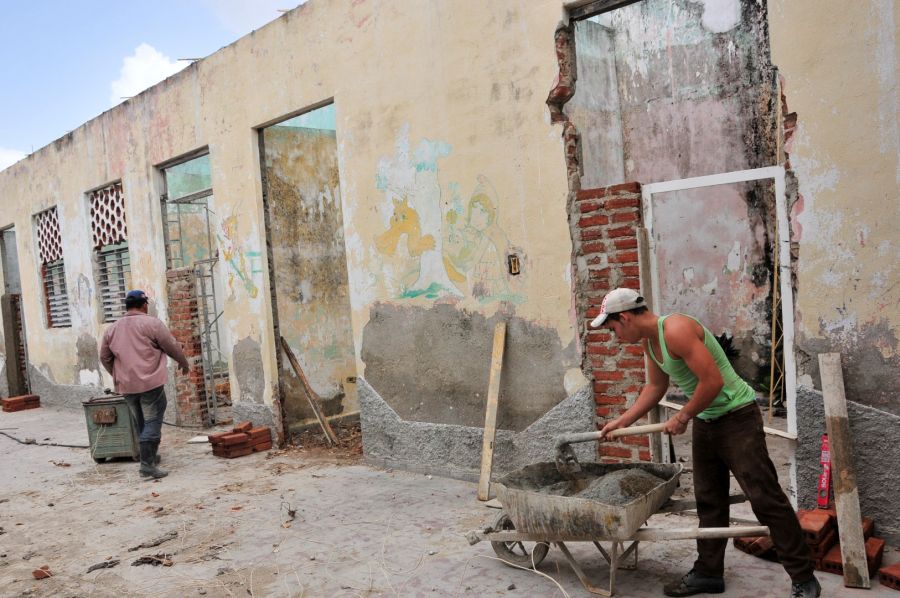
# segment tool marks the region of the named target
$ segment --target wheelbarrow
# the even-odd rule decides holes
[[[578,464],[577,469],[587,476],[601,476],[619,469],[642,469],[660,478],[660,483],[627,503],[619,505],[606,504],[593,499],[549,494],[538,489],[556,483],[571,480],[571,468],[562,467],[556,462],[534,463],[509,474],[492,484],[503,509],[489,526],[466,533],[469,545],[488,540],[499,559],[512,566],[536,569],[548,554],[551,544],[559,549],[586,589],[593,594],[611,597],[615,592],[617,569],[637,569],[639,541],[650,541],[761,536],[770,535],[766,526],[737,526],[717,528],[699,528],[671,529],[642,527],[654,513],[681,511],[693,505],[693,501],[670,501],[683,469],[682,464],[638,463],[614,464],[590,463]],[[592,542],[609,566],[608,589],[594,584],[568,549],[566,542]],[[560,436],[557,440],[558,454],[568,443],[602,439],[600,432]],[[642,432],[660,431],[661,425],[634,427]],[[629,435],[630,428],[613,432],[609,437]],[[600,542],[611,542],[608,551]]]

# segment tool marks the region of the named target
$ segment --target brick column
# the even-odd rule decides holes
[[[211,424],[207,407],[203,364],[195,280],[193,268],[188,267],[167,271],[167,284],[169,327],[176,340],[180,343],[190,366],[188,375],[183,374],[176,368],[175,380],[176,396],[176,420],[179,425],[209,426]]]
[[[585,370],[591,372],[599,425],[620,415],[637,398],[645,379],[643,352],[639,344],[621,344],[608,331],[591,329],[588,324],[598,313],[603,296],[613,288],[622,287],[640,289],[637,230],[641,226],[640,183],[632,182],[603,188],[579,190],[576,194],[577,222],[576,250],[578,254],[579,272],[579,298],[583,304],[578,312],[586,315]],[[602,462],[619,462],[625,460],[650,460],[649,436],[637,436],[599,444],[599,454]]]

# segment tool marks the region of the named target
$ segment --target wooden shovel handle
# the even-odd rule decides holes
[[[664,431],[665,423],[655,423],[657,424],[652,424],[620,428],[612,431],[606,434],[604,438],[616,438],[624,436],[643,435]]]

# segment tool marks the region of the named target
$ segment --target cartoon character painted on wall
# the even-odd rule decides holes
[[[506,234],[499,226],[498,209],[498,194],[487,177],[480,175],[465,208],[458,196],[458,183],[449,183],[453,207],[443,214],[443,193],[438,174],[438,160],[450,154],[450,145],[440,141],[422,140],[412,152],[405,128],[398,139],[396,155],[381,160],[376,178],[376,186],[389,201],[390,216],[385,230],[375,237],[375,250],[402,268],[393,281],[385,281],[399,289],[398,298],[426,297],[432,299],[450,296],[471,296],[482,302],[501,301],[522,302],[524,298],[511,290],[506,265],[507,256],[511,250]]]
[[[452,209],[445,214],[446,232],[444,247],[444,264],[450,278],[458,288],[482,301],[518,299],[510,291],[505,263],[509,248],[508,238],[503,230],[499,227],[497,215],[497,192],[485,175],[478,175],[476,186],[469,199],[464,214]]]
[[[435,245],[434,237],[430,234],[422,235],[419,215],[409,204],[408,200],[405,196],[402,200],[392,199],[393,207],[393,213],[390,220],[388,229],[376,238],[376,249],[384,255],[393,256],[402,238],[406,236],[406,246],[411,257],[419,257],[424,251],[434,249]]]
[[[251,298],[256,298],[260,290],[254,281],[255,276],[262,272],[258,263],[260,256],[259,252],[245,252],[236,241],[238,226],[238,218],[235,214],[222,220],[219,242],[224,260],[229,267],[227,279],[231,298],[234,299],[234,286],[236,281],[240,282]]]

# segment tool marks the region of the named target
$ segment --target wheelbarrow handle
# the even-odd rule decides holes
[[[620,428],[612,431],[604,435],[601,431],[580,433],[565,434],[557,437],[556,442],[557,447],[568,444],[596,441],[634,435],[644,435],[664,431],[665,427],[665,423],[652,424]]]

